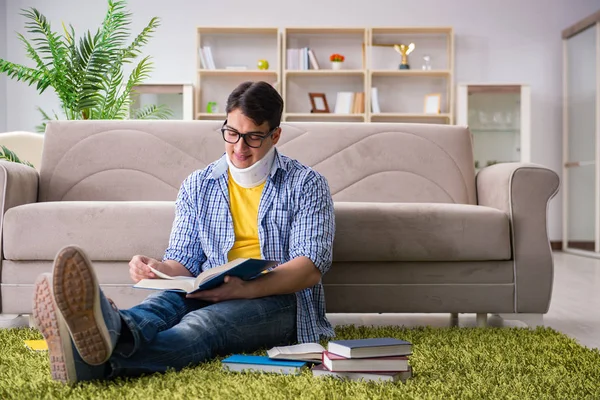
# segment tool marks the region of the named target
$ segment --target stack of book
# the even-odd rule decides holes
[[[326,376],[333,376],[353,380],[400,381],[404,382],[412,376],[412,370],[409,364],[409,357],[412,353],[412,343],[394,338],[372,338],[370,339],[346,340],[338,340],[329,342],[327,350],[322,353],[322,364],[314,366],[312,370],[313,376],[319,377]]]

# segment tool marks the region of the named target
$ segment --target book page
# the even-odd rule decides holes
[[[177,289],[182,290],[186,292],[192,292],[195,288],[194,284],[195,280],[193,277],[178,277],[178,279],[143,279],[133,286],[137,288],[158,289],[163,289],[167,290],[172,289]]]
[[[278,355],[294,355],[314,353],[321,353],[325,351],[324,347],[317,343],[305,343],[296,345],[275,347],[267,351],[269,357],[275,357]]]

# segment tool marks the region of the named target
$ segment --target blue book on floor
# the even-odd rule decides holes
[[[299,374],[302,368],[306,366],[308,362],[300,361],[295,361],[277,360],[271,359],[267,356],[257,356],[237,354],[226,358],[222,360],[223,370],[241,372],[272,372],[284,374]]]
[[[412,343],[407,341],[394,338],[365,338],[367,339],[343,340],[336,340],[328,342],[328,351],[337,355],[348,358],[366,358],[375,357],[398,356],[410,355],[412,352]]]
[[[162,290],[170,290],[188,293],[192,293],[197,291],[211,289],[223,284],[226,275],[238,277],[243,280],[248,280],[253,279],[258,276],[264,271],[279,264],[277,261],[269,260],[246,258],[238,258],[226,264],[209,269],[203,272],[196,277],[176,276],[175,277],[167,275],[151,267],[150,268],[157,277],[156,279],[142,279],[132,287],[136,288]]]

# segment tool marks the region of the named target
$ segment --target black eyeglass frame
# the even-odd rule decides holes
[[[226,128],[227,120],[225,120],[220,130],[222,134],[223,140],[228,143],[233,144],[237,143],[242,138],[247,146],[253,148],[258,148],[262,147],[264,140],[271,136],[279,127],[274,128],[265,134],[265,133],[260,131],[243,133],[238,132],[235,130],[230,128]],[[256,146],[250,145],[245,137],[250,136],[260,136],[260,145]],[[226,130],[237,133],[238,137],[235,142],[231,142],[225,139],[225,132]]]

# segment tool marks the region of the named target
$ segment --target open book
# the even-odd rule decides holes
[[[220,285],[224,282],[225,276],[234,276],[244,280],[248,280],[253,279],[259,275],[265,270],[278,265],[277,261],[248,258],[239,258],[226,264],[212,268],[203,272],[196,277],[176,276],[175,277],[167,275],[151,267],[149,268],[160,278],[152,279],[141,279],[133,288],[180,291],[188,293],[192,293],[197,291],[211,289]]]
[[[268,357],[272,359],[293,360],[311,361],[320,363],[322,359],[322,353],[326,351],[324,347],[317,343],[305,343],[301,344],[287,346],[275,347],[268,350],[267,353]]]

